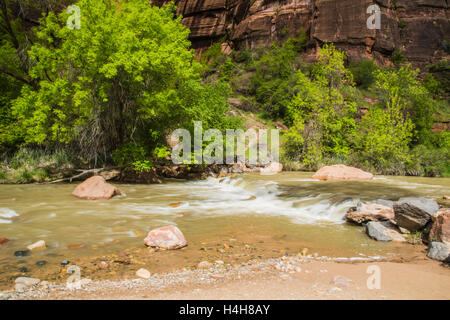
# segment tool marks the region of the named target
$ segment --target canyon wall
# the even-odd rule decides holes
[[[308,51],[313,55],[318,47],[325,42],[332,42],[347,51],[350,62],[372,57],[384,64],[389,64],[394,51],[403,52],[404,57],[418,66],[437,62],[448,55],[450,36],[450,25],[448,17],[448,1],[442,0],[280,0],[175,0],[179,12],[183,17],[183,23],[191,29],[191,40],[194,48],[201,52],[217,41],[226,42],[233,48],[267,46],[273,42],[294,35],[302,28],[306,31],[309,37]],[[369,15],[366,8],[376,3],[381,9],[381,30],[369,30],[366,23]],[[154,0],[159,6],[165,0]]]

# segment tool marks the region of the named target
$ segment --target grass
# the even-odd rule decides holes
[[[71,156],[65,151],[61,149],[52,152],[41,149],[23,148],[15,153],[4,158],[0,163],[0,183],[24,183],[43,182],[52,180],[52,173],[59,175],[66,170],[74,168],[74,162]]]

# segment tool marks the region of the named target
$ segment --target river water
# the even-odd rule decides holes
[[[405,196],[422,196],[435,198],[450,194],[450,178],[380,177],[365,182],[321,181],[310,179],[311,173],[285,172],[274,176],[264,176],[257,174],[247,174],[217,179],[212,177],[201,181],[182,181],[172,180],[160,185],[139,185],[117,184],[123,195],[107,201],[89,201],[77,199],[70,195],[76,184],[30,185],[0,185],[0,236],[11,240],[7,247],[0,249],[0,286],[8,286],[16,276],[42,276],[46,274],[52,279],[63,279],[60,262],[65,259],[84,266],[96,277],[119,276],[123,278],[132,275],[132,271],[140,266],[144,266],[154,273],[195,266],[199,261],[220,259],[230,264],[252,259],[260,259],[288,254],[295,254],[308,247],[308,252],[331,257],[343,257],[398,256],[418,253],[413,245],[375,242],[366,236],[363,228],[345,223],[343,218],[347,210],[358,203],[380,199],[396,200]],[[143,240],[149,230],[171,224],[178,225],[190,245],[182,250],[159,252],[145,248]],[[14,256],[15,252],[39,240],[45,240],[48,248],[23,257]],[[100,260],[116,261],[105,272],[97,267]],[[115,269],[116,264],[123,267]]]

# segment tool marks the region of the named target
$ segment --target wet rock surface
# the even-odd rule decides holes
[[[367,204],[363,204],[359,207],[350,209],[346,216],[345,215],[346,220],[357,224],[361,224],[370,221],[377,221],[390,220],[394,218],[394,212],[392,208],[380,204],[374,203],[369,203]]]
[[[260,46],[268,46],[274,41],[284,39],[289,36],[295,36],[299,29],[303,28],[308,34],[308,53],[314,55],[319,44],[326,42],[334,42],[337,46],[346,50],[350,61],[360,61],[364,59],[374,58],[383,64],[391,64],[392,53],[399,48],[405,53],[405,57],[414,64],[422,66],[438,61],[447,55],[441,44],[449,39],[450,23],[447,16],[448,5],[445,0],[428,1],[414,0],[382,1],[362,0],[344,0],[336,1],[326,0],[316,1],[304,0],[268,1],[258,0],[254,1],[240,0],[229,1],[221,0],[176,0],[177,12],[183,16],[182,23],[191,29],[190,37],[194,48],[203,51],[214,42],[228,35],[228,41],[223,43],[224,47],[236,48],[243,45],[253,48]],[[372,30],[367,28],[367,8],[375,3],[381,8],[381,30]],[[152,2],[158,5],[168,2],[163,0],[153,0]]]
[[[145,245],[152,247],[162,248],[168,250],[179,249],[186,246],[187,242],[182,232],[177,227],[173,226],[166,226],[164,227],[158,228],[150,231],[146,238],[144,240]]]
[[[428,249],[427,254],[428,257],[437,261],[450,262],[450,251],[447,245],[441,242],[431,242]]]
[[[106,182],[105,178],[101,176],[94,176],[89,178],[77,186],[73,192],[72,195],[78,198],[89,200],[107,200],[117,195],[121,195],[120,190],[112,185]]]
[[[327,166],[323,167],[316,172],[312,177],[313,179],[324,180],[369,180],[373,179],[373,175],[360,169],[343,165],[335,165],[331,166]]]
[[[416,231],[426,226],[426,225],[438,211],[439,207],[436,201],[424,198],[415,198],[409,197],[407,198],[402,198],[394,204],[395,219],[398,226],[406,229],[410,231]]]
[[[429,235],[429,241],[435,241],[444,242],[450,245],[450,208],[443,208],[438,211],[436,215],[431,229]]]

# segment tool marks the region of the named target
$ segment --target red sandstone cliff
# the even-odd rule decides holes
[[[425,65],[439,60],[448,54],[443,47],[450,42],[450,23],[448,17],[448,1],[444,0],[287,0],[283,1],[269,0],[176,0],[179,14],[183,15],[183,23],[191,29],[191,39],[194,48],[202,50],[215,41],[226,41],[235,48],[245,45],[251,48],[270,44],[275,40],[295,34],[301,26],[308,33],[310,40],[309,49],[312,53],[319,44],[326,41],[331,42],[346,50],[351,61],[372,57],[383,63],[389,63],[392,53],[397,50],[404,51],[404,56],[410,61],[418,65]],[[365,12],[372,3],[382,7],[381,30],[369,30],[365,24],[370,15]],[[165,0],[154,0],[158,5]]]

